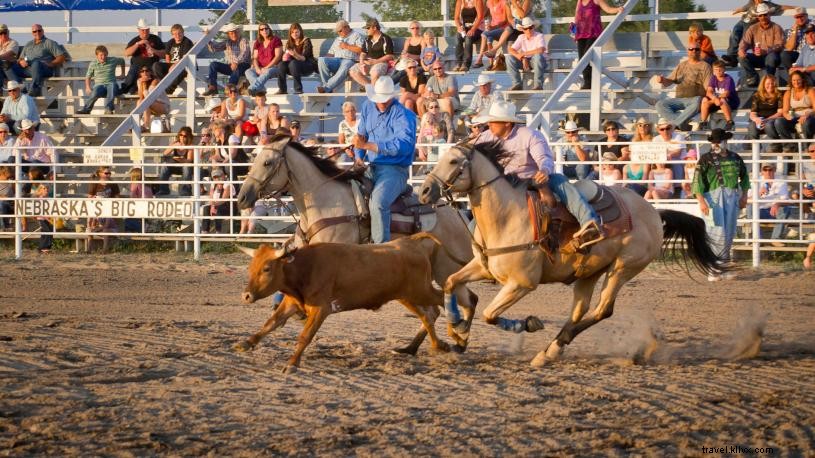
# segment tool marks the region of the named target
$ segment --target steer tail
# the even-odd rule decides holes
[[[449,258],[458,264],[462,266],[466,265],[467,261],[462,260],[449,251],[446,247],[441,241],[441,240],[431,233],[427,232],[422,232],[415,234],[411,235],[410,238],[414,240],[427,239],[432,240],[435,244],[432,255],[432,259],[435,259],[438,247],[440,247]]]
[[[663,243],[662,256],[673,255],[681,258],[685,265],[686,271],[690,271],[688,260],[700,271],[707,274],[717,274],[729,269],[727,264],[714,250],[711,245],[711,241],[707,233],[704,220],[698,217],[679,211],[662,209],[658,211],[663,223]]]

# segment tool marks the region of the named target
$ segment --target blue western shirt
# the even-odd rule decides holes
[[[385,112],[380,112],[375,103],[367,100],[362,103],[361,110],[361,117],[357,133],[367,137],[367,141],[376,144],[379,152],[368,151],[356,149],[357,155],[375,165],[387,165],[410,166],[414,159],[417,131],[417,124],[416,115],[396,100],[392,102]]]

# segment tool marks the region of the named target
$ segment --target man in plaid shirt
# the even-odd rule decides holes
[[[231,22],[223,28],[227,35],[227,41],[223,42],[210,42],[207,48],[211,51],[224,51],[226,63],[218,62],[214,62],[210,63],[209,72],[209,86],[204,96],[218,95],[217,78],[217,74],[224,74],[229,75],[228,83],[237,85],[239,79],[251,65],[251,49],[247,39],[242,36],[240,26]]]

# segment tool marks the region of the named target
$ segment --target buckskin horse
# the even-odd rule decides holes
[[[455,192],[468,193],[477,226],[473,240],[474,259],[449,278],[444,286],[447,315],[454,333],[463,341],[468,338],[470,322],[460,319],[455,302],[448,293],[470,282],[483,279],[494,279],[504,285],[483,313],[486,322],[512,332],[533,332],[543,328],[541,321],[533,316],[522,319],[501,318],[502,314],[520,299],[541,284],[557,282],[573,285],[573,310],[570,318],[547,348],[536,355],[531,364],[537,367],[558,359],[564,348],[581,332],[612,315],[616,298],[622,286],[664,252],[678,253],[689,273],[688,260],[701,271],[707,273],[723,271],[726,267],[711,248],[702,219],[682,212],[656,209],[633,191],[620,187],[594,187],[616,203],[608,208],[617,208],[620,223],[615,227],[605,225],[606,238],[586,249],[578,249],[568,243],[577,225],[568,225],[569,214],[556,224],[561,230],[548,231],[556,220],[551,217],[557,212],[552,211],[542,224],[533,225],[534,206],[527,189],[529,184],[513,175],[505,175],[503,165],[509,156],[496,145],[462,143],[448,149],[425,179],[419,192],[420,200],[425,203],[437,202],[443,194]],[[605,278],[597,306],[587,314],[595,285],[604,274]]]
[[[363,171],[354,169],[341,169],[331,160],[319,157],[315,151],[291,140],[290,136],[278,135],[271,138],[268,144],[256,148],[256,157],[237,197],[238,206],[242,209],[252,208],[258,199],[278,196],[286,191],[290,194],[299,214],[298,230],[294,243],[298,246],[314,243],[348,243],[357,244],[365,242],[366,222],[360,211],[352,187],[353,182],[362,180]],[[443,285],[449,276],[472,259],[469,231],[466,222],[457,214],[457,210],[448,205],[435,208],[435,222],[421,229],[433,235],[443,244],[439,254],[435,257],[432,266],[432,277],[439,285]],[[280,314],[272,316],[266,324],[273,327],[282,326],[297,308],[290,297],[285,297],[278,310]],[[459,303],[474,311],[478,297],[464,285],[451,290]],[[414,355],[427,334],[423,326],[409,345],[394,351]],[[456,340],[455,351],[464,351],[467,341],[456,336],[448,325],[448,333]],[[473,314],[467,313],[464,320],[472,320]]]

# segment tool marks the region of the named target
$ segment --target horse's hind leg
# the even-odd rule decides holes
[[[263,326],[260,331],[252,335],[245,341],[238,344],[233,348],[238,351],[247,351],[252,349],[258,344],[260,340],[275,329],[284,325],[291,316],[297,313],[301,313],[299,305],[295,300],[287,297],[273,313]]]

